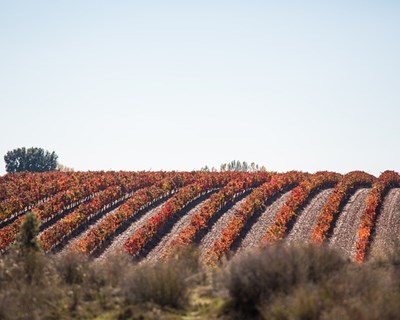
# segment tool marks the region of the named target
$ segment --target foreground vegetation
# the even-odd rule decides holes
[[[192,249],[172,256],[170,260],[151,265],[134,262],[127,256],[118,256],[103,262],[96,262],[74,253],[55,256],[43,255],[34,243],[29,243],[29,236],[20,238],[17,246],[0,260],[0,319],[297,319],[400,319],[400,256],[394,252],[384,255],[378,252],[367,263],[359,264],[348,261],[329,248],[313,246],[288,246],[279,244],[233,258],[212,269],[201,266],[198,262],[196,250]]]

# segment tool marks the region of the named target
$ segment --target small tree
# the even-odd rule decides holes
[[[249,165],[246,161],[233,160],[233,161],[226,163],[221,164],[220,166],[220,170],[221,172],[228,171],[236,171],[249,172],[266,171],[266,170],[265,166],[261,166],[261,167],[253,162]]]
[[[53,152],[46,151],[41,148],[27,148],[23,147],[7,152],[4,158],[6,165],[6,172],[12,173],[24,171],[37,172],[54,171],[57,167],[57,159],[58,157],[53,150]]]
[[[38,252],[40,249],[40,247],[36,237],[37,237],[39,231],[38,222],[35,214],[31,212],[28,212],[25,217],[24,221],[21,226],[21,230],[17,236],[16,243],[17,249],[23,254],[30,252]]]
[[[72,172],[75,170],[71,167],[69,167],[65,165],[59,163],[57,166],[57,171],[66,172]]]
[[[28,283],[32,284],[31,283],[35,281],[40,281],[42,272],[44,267],[43,261],[42,257],[40,253],[40,246],[37,237],[39,231],[38,222],[36,217],[34,213],[28,212],[26,215],[21,227],[19,234],[17,235],[16,244],[15,244],[17,256],[20,262],[23,269],[24,274],[23,275]]]

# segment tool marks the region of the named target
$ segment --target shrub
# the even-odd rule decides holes
[[[124,279],[123,290],[126,301],[131,304],[135,304],[145,302],[150,302],[155,303],[161,306],[167,306],[175,308],[182,308],[186,306],[188,301],[188,294],[191,284],[199,270],[198,255],[191,250],[189,250],[173,257],[165,261],[160,261],[155,264],[145,264],[139,265],[129,272]]]
[[[326,248],[322,248],[310,245],[298,247],[279,244],[245,254],[236,258],[232,259],[227,269],[226,276],[226,285],[229,291],[232,307],[247,314],[257,313],[260,304],[270,300],[273,295],[280,294],[286,294],[292,290],[295,286],[309,282],[313,283],[330,276],[330,275],[343,267],[346,262],[336,252]]]
[[[66,252],[55,259],[55,266],[56,270],[62,281],[69,285],[74,284],[82,284],[87,276],[89,266],[88,264],[88,260],[86,256],[75,253],[70,252]]]

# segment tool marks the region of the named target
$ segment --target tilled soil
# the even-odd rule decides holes
[[[94,214],[83,223],[73,230],[71,234],[67,235],[62,241],[53,248],[53,253],[60,254],[69,251],[74,243],[82,238],[93,226],[98,224],[104,217],[110,214],[116,210],[120,206],[130,197],[130,194],[126,194],[118,200],[114,204],[103,211],[101,210],[95,214]],[[79,207],[79,205],[72,209],[67,211],[63,214],[55,219],[53,219],[41,226],[37,238],[40,238],[41,235],[59,221],[64,218],[68,218],[68,215],[74,212],[75,209]]]
[[[161,258],[172,241],[181,231],[185,227],[189,224],[192,218],[200,208],[208,199],[208,198],[198,204],[177,221],[174,225],[170,232],[163,236],[160,242],[156,246],[156,247],[149,252],[146,257],[146,261],[156,261]]]
[[[329,245],[337,250],[345,256],[354,259],[355,255],[355,246],[358,236],[358,230],[360,223],[360,217],[366,205],[366,199],[369,193],[370,188],[361,188],[354,193],[340,214],[333,230],[333,234],[329,241]]]
[[[240,246],[238,247],[237,252],[241,252],[255,247],[259,245],[261,239],[265,234],[268,227],[272,225],[274,218],[278,211],[283,205],[289,197],[292,191],[288,191],[282,195],[270,205],[267,208],[253,225],[245,236],[241,242]]]
[[[235,210],[239,208],[242,203],[248,198],[246,197],[236,203],[219,218],[201,240],[199,244],[200,255],[200,259],[203,259],[208,250],[210,250],[216,240],[217,240],[221,237],[222,233],[230,219],[233,217]]]
[[[165,203],[168,200],[164,200],[166,201],[161,203],[161,204],[145,213],[139,219],[135,221],[123,232],[114,238],[111,243],[98,258],[98,260],[103,260],[119,252],[123,247],[124,243],[128,240],[131,235],[146,223],[146,221],[157,213]]]
[[[324,190],[315,195],[301,212],[298,213],[297,219],[287,237],[287,241],[293,243],[308,243],[314,226],[319,215],[323,207],[327,201],[333,190],[333,188]]]
[[[381,209],[380,214],[377,220],[374,239],[371,245],[371,253],[374,254],[387,253],[391,252],[394,248],[399,243],[400,239],[400,188],[392,188],[388,193],[385,198]]]
[[[74,244],[78,243],[80,240],[87,236],[91,229],[96,228],[106,217],[113,214],[118,208],[117,206],[117,208],[106,213],[96,220],[96,222],[91,225],[84,231],[80,234],[69,241],[60,252],[61,253],[67,252],[73,248]]]

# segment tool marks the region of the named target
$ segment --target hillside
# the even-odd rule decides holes
[[[178,249],[196,243],[199,247],[202,260],[207,263],[216,264],[223,256],[245,251],[253,247],[267,245],[281,240],[296,243],[326,243],[354,261],[363,261],[372,250],[389,250],[392,243],[398,240],[400,225],[400,177],[396,172],[387,171],[376,177],[357,170],[344,175],[331,172],[320,172],[313,174],[294,171],[283,173],[261,172],[248,173],[240,172],[200,172],[61,172],[8,174],[0,178],[0,249],[2,253],[6,252],[15,239],[27,211],[33,211],[39,220],[40,230],[38,237],[44,251],[58,254],[69,251],[81,252],[103,261],[116,252],[125,252],[140,259],[155,261],[166,257]]]

